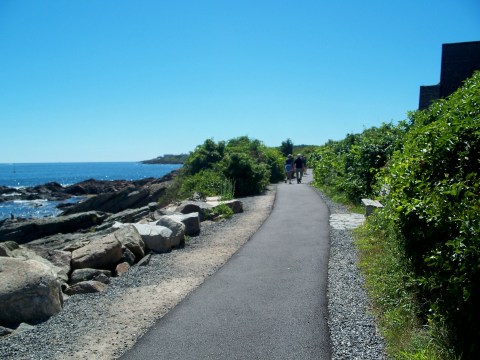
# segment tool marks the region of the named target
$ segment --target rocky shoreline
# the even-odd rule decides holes
[[[74,295],[105,291],[112,278],[123,276],[134,266],[147,265],[153,253],[166,253],[185,247],[185,239],[200,235],[202,222],[219,220],[223,213],[216,208],[227,207],[231,213],[243,212],[243,203],[237,200],[223,201],[216,199],[201,199],[172,204],[166,207],[157,201],[168,187],[174,175],[170,174],[160,179],[110,183],[87,181],[61,191],[65,193],[71,190],[96,193],[84,201],[70,207],[61,216],[31,219],[7,219],[0,223],[0,336],[8,335],[21,329],[23,324],[38,324],[61,312],[65,300]],[[36,196],[60,196],[56,186],[46,185],[50,192],[37,193]]]
[[[242,198],[243,211],[233,215],[230,219],[204,220],[201,224],[201,232],[196,236],[187,237],[183,248],[163,253],[152,252],[146,264],[136,263],[124,275],[110,278],[110,283],[103,292],[78,294],[67,298],[62,311],[36,326],[22,325],[12,334],[0,339],[0,358],[31,359],[115,359],[135,343],[138,338],[159,318],[166,313],[221,266],[253,235],[270,213],[272,208],[275,194],[275,185],[262,196]]]

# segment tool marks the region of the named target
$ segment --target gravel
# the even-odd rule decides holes
[[[361,360],[374,359],[387,359],[384,350],[384,342],[379,332],[374,319],[369,311],[370,305],[369,299],[363,286],[364,280],[357,267],[357,253],[353,238],[350,230],[341,230],[330,228],[330,252],[328,276],[328,288],[327,293],[329,306],[329,324],[332,349],[332,359],[357,359]],[[344,214],[348,213],[346,208],[332,201],[321,192],[320,195],[327,205],[331,214]]]
[[[219,223],[202,223],[202,235],[188,239],[184,249],[165,254],[154,254],[147,266],[133,266],[126,275],[113,279],[104,293],[77,295],[66,300],[62,311],[44,323],[32,327],[24,326],[13,335],[0,339],[0,359],[116,359],[133,345],[153,324],[219,268],[247,241],[261,225],[272,209],[276,187],[272,186],[265,195],[243,199],[245,211]],[[362,287],[363,280],[356,267],[356,251],[349,231],[331,229],[331,252],[329,264],[329,322],[332,347],[332,359],[385,359],[382,340],[379,335],[374,321],[368,312],[369,301]],[[331,214],[348,212],[343,208],[320,194],[329,207]]]

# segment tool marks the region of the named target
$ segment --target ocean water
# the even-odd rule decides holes
[[[119,162],[97,163],[42,163],[0,164],[0,185],[17,188],[34,186],[52,182],[56,182],[64,186],[71,185],[88,179],[105,180],[137,180],[150,177],[159,178],[174,170],[178,169],[182,165],[146,164],[134,162]],[[14,201],[0,202],[0,220],[12,216],[17,217],[34,218],[59,215],[60,211],[56,206],[60,203],[42,200],[26,201]],[[82,198],[75,197],[63,202],[78,202]]]

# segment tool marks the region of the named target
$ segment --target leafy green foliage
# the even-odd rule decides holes
[[[223,218],[227,218],[231,217],[234,213],[233,210],[227,205],[225,204],[221,204],[213,208],[212,214],[214,218],[219,218],[219,217]]]
[[[231,182],[222,174],[211,169],[206,169],[187,177],[182,182],[178,195],[182,198],[189,198],[195,193],[197,193],[204,197],[212,196],[216,196],[224,193],[227,188],[231,186]]]
[[[292,140],[289,138],[287,139],[281,143],[280,149],[279,149],[280,151],[285,157],[289,155],[289,154],[293,154],[293,145],[294,147]]]
[[[318,187],[331,187],[337,192],[344,193],[349,201],[355,204],[360,203],[361,198],[374,196],[376,175],[386,164],[394,150],[401,146],[401,141],[405,132],[405,127],[403,123],[396,126],[389,124],[383,124],[378,128],[374,127],[366,130],[361,134],[350,134],[342,141],[330,141],[315,152],[313,156],[315,180]]]
[[[186,176],[180,194],[184,196],[196,191],[206,196],[221,195],[228,186],[233,187],[235,197],[260,194],[270,182],[275,182],[283,179],[283,159],[280,152],[275,149],[268,148],[259,140],[251,139],[246,136],[241,136],[228,141],[216,143],[211,139],[206,140],[203,144],[198,146],[185,162],[184,169]]]
[[[405,137],[403,150],[394,154],[386,179],[390,192],[387,209],[391,219],[397,226],[405,248],[406,256],[411,258],[422,294],[428,305],[428,318],[447,321],[451,327],[454,340],[467,356],[480,351],[476,343],[480,337],[480,312],[478,305],[480,298],[480,97],[480,73],[476,73],[463,87],[448,98],[435,103],[427,110],[411,114],[412,127]]]
[[[385,254],[393,250],[400,264],[407,264],[404,280],[408,282],[407,286],[384,279],[377,282],[385,284],[385,288],[379,287],[380,298],[394,307],[381,316],[389,321],[410,316],[401,309],[406,306],[396,296],[405,291],[407,304],[416,304],[414,315],[440,345],[403,351],[403,358],[421,358],[432,350],[440,358],[478,358],[480,354],[480,307],[480,171],[480,73],[478,72],[447,99],[437,101],[426,110],[409,113],[409,120],[396,126],[389,124],[366,130],[361,134],[351,135],[340,141],[330,141],[318,149],[313,155],[316,185],[345,195],[350,202],[358,202],[361,197],[381,197],[385,208],[374,215],[377,220],[374,225],[377,235],[383,232],[387,247],[376,246]],[[402,270],[386,263],[380,267],[393,269],[391,281]],[[378,258],[380,263],[388,257],[384,255]]]
[[[184,167],[186,174],[193,175],[203,170],[209,169],[213,169],[214,165],[224,158],[225,150],[225,143],[223,142],[215,143],[212,139],[208,139],[201,145],[197,146],[195,150],[189,156],[185,162]]]

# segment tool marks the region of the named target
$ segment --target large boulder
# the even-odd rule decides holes
[[[22,244],[47,236],[60,233],[70,233],[89,228],[93,226],[101,224],[107,215],[92,211],[88,212],[65,216],[52,217],[33,219],[26,221],[5,223],[0,229],[0,239],[13,241]]]
[[[187,214],[194,213],[198,213],[201,221],[208,220],[206,219],[211,219],[212,215],[212,206],[206,202],[200,201],[184,201],[175,209],[175,213]]]
[[[68,275],[70,271],[71,255],[72,253],[58,250],[52,250],[40,247],[30,247],[22,245],[18,245],[16,242],[8,241],[4,243],[0,243],[0,256],[6,256],[23,260],[34,260],[42,263],[50,268],[61,282],[68,282]]]
[[[46,320],[50,317],[61,311],[63,303],[63,297],[59,282],[58,282],[54,273],[49,267],[35,260],[24,260],[6,257],[0,257],[0,324],[7,326],[14,326],[22,322],[33,324]]]
[[[197,212],[192,212],[194,213],[184,214],[177,214],[167,215],[170,217],[178,221],[179,221],[185,225],[185,235],[191,236],[195,236],[199,234],[200,232],[200,220],[199,213]]]
[[[171,247],[183,247],[185,244],[185,225],[179,220],[172,216],[164,215],[154,224],[166,227],[172,230],[171,243]]]
[[[143,240],[147,248],[150,250],[161,253],[170,251],[172,247],[171,240],[172,235],[173,231],[166,227],[153,224],[134,224],[135,228],[137,229]]]
[[[87,268],[104,269],[113,269],[118,263],[122,257],[122,245],[112,233],[104,237],[94,239],[88,244],[72,252],[72,268],[75,269]]]
[[[113,233],[116,239],[123,245],[132,252],[135,256],[136,261],[138,261],[145,256],[145,244],[141,236],[136,227],[130,224],[128,224],[123,227],[117,230]]]

